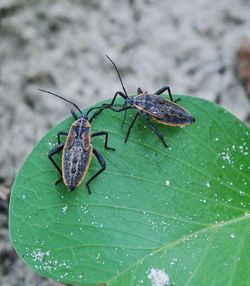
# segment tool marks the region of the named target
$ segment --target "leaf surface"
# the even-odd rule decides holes
[[[72,116],[48,132],[29,156],[20,170],[12,189],[10,212],[10,234],[13,245],[20,256],[36,271],[43,275],[62,282],[80,285],[150,285],[163,286],[171,283],[175,285],[250,285],[250,186],[250,129],[221,107],[203,100],[182,95],[180,104],[189,110],[197,120],[193,125],[180,128],[154,124],[166,138],[169,148],[165,148],[148,126],[143,118],[138,119],[126,144],[123,141],[128,127],[129,115],[123,130],[121,128],[123,114],[105,110],[92,124],[92,132],[103,130],[109,132],[109,146],[117,148],[115,152],[104,150],[104,138],[93,137],[93,146],[103,154],[107,164],[107,169],[91,183],[92,195],[88,195],[84,182],[94,174],[101,167],[93,156],[89,171],[82,185],[70,194],[62,183],[54,184],[59,175],[47,157],[48,152],[57,142],[56,133],[61,130],[68,130],[73,121]],[[60,163],[61,155],[57,155],[56,160]],[[133,109],[128,115],[135,114]]]

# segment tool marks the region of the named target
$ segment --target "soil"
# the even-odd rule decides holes
[[[52,1],[18,0],[1,0],[0,5],[0,125],[1,136],[0,161],[0,286],[29,285],[62,285],[38,276],[18,258],[9,240],[8,229],[8,199],[12,183],[24,159],[44,134],[49,129],[69,114],[70,107],[65,103],[38,91],[38,87],[47,89],[68,97],[83,108],[102,100],[111,98],[116,91],[121,89],[117,76],[112,66],[105,57],[106,53],[119,65],[128,93],[135,93],[138,86],[147,91],[155,91],[164,85],[170,85],[173,94],[192,94],[219,103],[243,121],[250,123],[250,99],[246,94],[245,88],[250,88],[246,81],[247,75],[242,78],[242,55],[239,51],[243,42],[249,41],[250,21],[249,13],[250,2],[246,0],[221,0],[212,5],[210,0],[176,1],[131,0],[123,1],[108,0],[104,1],[91,0],[81,1],[56,0]]]

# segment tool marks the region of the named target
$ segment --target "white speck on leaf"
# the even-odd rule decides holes
[[[66,205],[66,206],[62,208],[63,213],[66,214],[68,207],[68,205]]]
[[[178,260],[177,258],[172,258],[171,262],[170,260],[170,265],[174,265]]]
[[[164,270],[160,269],[151,268],[149,273],[147,277],[151,282],[153,286],[166,286],[170,285],[170,280],[169,276]]]
[[[230,165],[232,162],[230,155],[230,153],[228,152],[222,152],[221,154],[224,160],[227,160]]]
[[[168,180],[167,179],[165,183],[168,188],[170,185],[170,181]]]
[[[88,212],[88,206],[85,206],[81,205],[80,207],[82,212],[85,214],[89,213]]]
[[[96,262],[99,263],[100,263],[101,254],[99,252],[96,257]]]
[[[44,256],[49,256],[50,252],[50,251],[43,252],[40,248],[35,250],[34,250],[31,255],[31,256],[35,262],[36,261],[43,262]]]

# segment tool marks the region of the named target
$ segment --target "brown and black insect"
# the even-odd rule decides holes
[[[57,133],[58,140],[58,144],[48,153],[48,157],[62,177],[56,182],[56,184],[62,179],[69,191],[71,191],[80,186],[84,179],[90,166],[92,156],[93,152],[102,168],[85,183],[90,195],[91,191],[89,184],[106,169],[106,163],[101,153],[92,146],[92,137],[105,135],[105,148],[111,150],[116,150],[107,146],[108,140],[108,133],[105,131],[100,131],[95,133],[91,133],[91,123],[96,116],[104,109],[95,107],[88,110],[87,113],[83,113],[77,105],[65,98],[54,93],[39,88],[39,90],[55,96],[71,104],[80,112],[80,117],[77,116],[75,112],[71,110],[72,115],[75,120],[71,126],[69,132],[61,131]],[[62,170],[53,158],[54,155],[61,151],[62,151]],[[94,109],[99,109],[91,116],[88,120],[88,114]],[[61,143],[61,136],[67,136],[65,143]]]
[[[159,138],[166,148],[167,145],[162,134],[160,132],[152,123],[152,119],[156,121],[161,124],[173,126],[182,126],[189,125],[195,122],[195,119],[192,114],[182,107],[176,103],[180,99],[174,100],[173,99],[169,86],[165,86],[158,90],[152,94],[151,93],[143,92],[140,87],[137,90],[137,96],[128,96],[128,95],[124,86],[118,69],[113,61],[107,56],[106,56],[111,62],[114,66],[116,70],[124,92],[120,91],[116,92],[110,104],[104,104],[105,107],[117,112],[125,111],[124,121],[126,116],[126,109],[134,109],[138,112],[132,117],[125,139],[125,142],[127,142],[131,129],[135,123],[139,115],[142,115],[146,120],[151,129]],[[124,98],[125,102],[122,108],[116,109],[113,106],[116,99],[118,95]],[[160,96],[163,92],[167,91],[169,95],[170,100],[167,100]]]

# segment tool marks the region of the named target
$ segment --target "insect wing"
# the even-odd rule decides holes
[[[155,120],[162,124],[174,126],[179,126],[192,124],[195,120],[191,113],[179,105],[174,102],[164,99],[163,97],[151,94],[147,94],[142,96],[136,97],[135,104],[134,104],[136,108],[146,113],[150,114],[153,118]]]
[[[76,136],[76,132],[75,131],[71,129],[67,137],[67,139],[65,143],[65,148],[67,149],[71,149],[74,144]]]
[[[63,180],[65,185],[71,190],[80,185],[85,177],[89,167],[91,160],[92,155],[91,134],[90,126],[88,122],[84,120],[80,119],[74,123],[71,128],[65,143],[65,146],[63,151],[62,162]]]

